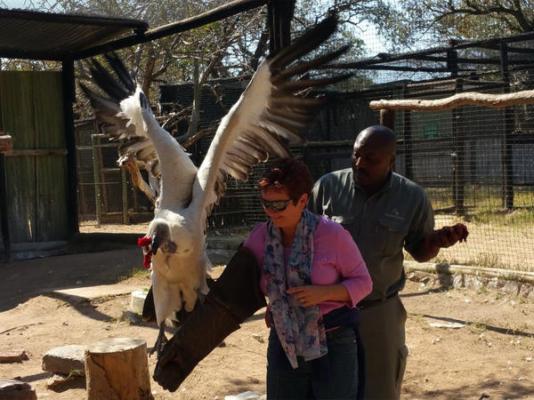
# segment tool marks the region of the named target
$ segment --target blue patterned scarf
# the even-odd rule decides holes
[[[287,288],[311,284],[311,270],[314,250],[313,239],[315,230],[321,218],[305,209],[296,230],[286,267],[284,260],[284,248],[282,242],[281,231],[273,225],[270,220],[267,224],[267,234],[265,246],[264,267],[264,272],[267,282],[267,295],[274,324],[279,340],[292,367],[297,369],[298,365],[297,356],[303,357],[307,361],[319,358],[327,353],[326,336],[319,306],[303,307],[290,295],[286,293]]]

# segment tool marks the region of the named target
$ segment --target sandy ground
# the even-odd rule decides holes
[[[402,296],[409,314],[407,337],[410,354],[403,391],[404,399],[534,399],[534,301],[491,290],[454,289],[443,293],[420,282],[410,281]],[[121,317],[129,305],[130,295],[104,295],[89,301],[81,297],[61,295],[53,291],[58,288],[77,288],[106,284],[110,294],[113,288],[143,288],[149,285],[148,274],[140,269],[141,258],[137,249],[132,247],[106,252],[69,255],[0,265],[0,350],[24,349],[29,355],[29,361],[12,364],[0,364],[0,378],[18,378],[31,384],[37,391],[39,399],[69,400],[86,398],[85,383],[81,382],[57,393],[46,388],[46,382],[50,375],[41,369],[42,355],[51,348],[68,344],[88,344],[110,337],[132,337],[145,339],[151,348],[157,333],[154,325],[133,324]],[[265,359],[268,331],[263,322],[262,309],[237,331],[227,338],[224,347],[217,348],[201,362],[179,389],[172,394],[162,390],[157,383],[151,381],[154,399],[223,399],[227,395],[240,393],[248,390],[265,393]],[[464,325],[456,329],[432,327],[430,322],[458,322]],[[156,361],[150,357],[149,367],[151,374]]]

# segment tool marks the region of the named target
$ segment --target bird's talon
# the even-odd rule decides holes
[[[163,322],[160,326],[160,328],[158,336],[156,341],[152,349],[149,354],[151,355],[155,352],[157,355],[157,359],[159,359],[168,340],[164,333],[165,323]]]

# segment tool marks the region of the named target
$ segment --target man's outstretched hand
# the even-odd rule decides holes
[[[447,248],[455,244],[459,241],[461,242],[466,240],[469,234],[467,227],[464,224],[458,223],[452,226],[446,226],[433,232],[431,241],[433,246],[440,248]]]

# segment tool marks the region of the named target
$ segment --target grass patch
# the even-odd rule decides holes
[[[495,268],[506,269],[506,265],[501,262],[500,258],[497,254],[491,253],[479,253],[474,259],[468,260],[469,265],[474,265],[479,266],[485,268]]]
[[[466,217],[466,221],[478,224],[483,224],[505,226],[523,227],[534,224],[534,207],[530,208],[516,209],[511,211],[503,210],[481,210],[475,213],[472,213]]]
[[[502,186],[498,185],[475,185],[471,184],[464,187],[464,202],[467,207],[480,207],[486,205],[495,208],[503,208],[502,190]],[[454,205],[452,193],[452,182],[451,186],[443,187],[424,187],[432,202],[436,208],[446,208]],[[530,207],[534,206],[534,188],[529,186],[524,186],[520,187],[516,186],[514,189],[514,207]]]

